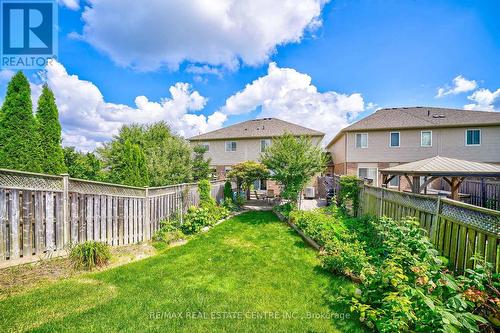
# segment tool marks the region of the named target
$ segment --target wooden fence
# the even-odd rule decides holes
[[[364,185],[360,194],[360,213],[366,215],[385,216],[396,219],[400,219],[407,216],[415,217],[420,223],[421,227],[426,230],[432,242],[441,254],[449,258],[450,262],[450,267],[461,273],[466,268],[473,268],[473,263],[470,259],[473,255],[480,254],[493,264],[496,272],[500,272],[500,212],[439,197],[400,192],[383,188]]]
[[[495,210],[500,210],[500,182],[490,179],[486,179],[467,179],[462,182],[458,192],[468,194],[471,196],[464,199],[467,203]],[[440,188],[443,190],[449,191],[450,189],[449,185],[445,181],[441,181]]]
[[[141,188],[74,179],[64,176],[54,176],[6,170],[0,170],[0,268],[65,254],[69,244],[93,240],[105,242],[113,246],[131,244],[149,240],[158,229],[161,220],[171,218],[173,214],[183,215],[189,206],[198,204],[199,196],[196,184],[184,184],[155,188]],[[220,181],[212,183],[211,195],[218,200],[222,200],[224,183]]]

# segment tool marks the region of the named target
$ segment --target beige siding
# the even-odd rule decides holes
[[[225,140],[215,140],[202,142],[209,145],[209,150],[205,156],[212,159],[211,164],[214,165],[223,165],[227,166],[250,160],[258,161],[261,153],[261,139],[228,139],[227,141],[237,141],[237,148],[235,152],[225,152]],[[315,144],[319,144],[322,138],[314,137],[312,139]],[[200,142],[192,142],[191,145],[199,144]]]
[[[335,164],[347,162],[346,161],[345,147],[346,135],[344,134],[330,147],[328,149],[331,154],[332,154],[333,160]]]
[[[402,163],[414,161],[439,155],[447,157],[475,161],[500,163],[500,127],[473,127],[481,130],[481,146],[466,146],[465,141],[465,132],[467,128],[450,128],[432,129],[432,147],[421,147],[420,142],[421,130],[400,130],[400,147],[389,147],[390,131],[372,131],[368,132],[368,148],[355,148],[355,132],[351,132],[347,133],[347,151],[346,162],[398,162]],[[340,151],[344,143],[338,140],[331,149],[335,156],[336,150]],[[335,159],[335,163],[341,162],[339,159]],[[343,157],[340,153],[339,158]]]

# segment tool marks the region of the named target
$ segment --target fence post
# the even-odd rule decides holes
[[[145,230],[144,231],[146,240],[150,240],[151,238],[150,232],[151,228],[150,211],[149,191],[148,187],[145,190],[144,217],[144,226]]]
[[[441,197],[439,194],[437,197],[437,202],[435,214],[434,222],[431,227],[430,234],[430,236],[432,244],[436,244],[437,238],[437,234],[438,228],[439,218],[441,207]]]
[[[61,174],[63,181],[63,195],[62,199],[63,199],[62,207],[63,239],[63,246],[69,244],[70,240],[70,224],[68,211],[69,199],[69,174]]]
[[[382,217],[383,213],[383,205],[385,189],[384,188],[380,188],[381,190],[380,206],[379,209],[379,217]]]

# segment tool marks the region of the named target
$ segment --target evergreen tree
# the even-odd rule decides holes
[[[43,173],[54,174],[60,174],[67,171],[66,165],[65,167],[63,150],[61,144],[61,127],[58,116],[58,110],[55,101],[54,95],[47,85],[44,85],[38,103],[38,109],[36,115],[41,143],[41,158],[40,162]]]
[[[74,147],[63,147],[64,161],[67,168],[67,171],[72,178],[84,179],[88,180],[101,181],[105,180],[102,170],[102,165],[101,161],[97,158],[95,154],[91,152],[85,154],[77,151]]]
[[[12,169],[25,171],[38,172],[42,171],[40,164],[40,141],[35,118],[32,111],[31,92],[29,82],[20,70],[11,80],[8,85],[6,97],[1,110],[0,117],[0,168]]]
[[[145,156],[142,150],[138,144],[133,143],[129,140],[124,141],[122,155],[116,156],[118,157],[109,173],[111,182],[114,182],[132,186],[148,186],[149,180]]]
[[[198,145],[193,148],[194,153],[193,164],[193,176],[194,180],[208,179],[212,175],[212,171],[210,167],[211,159],[209,158],[205,160],[204,155],[207,151],[207,148],[201,145]]]

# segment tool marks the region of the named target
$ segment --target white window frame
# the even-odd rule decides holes
[[[465,130],[465,146],[472,146],[472,147],[476,146],[481,146],[482,140],[482,133],[481,129],[474,128],[470,128]],[[467,141],[467,135],[468,131],[479,131],[479,144],[468,144]]]
[[[433,134],[432,130],[422,130],[421,133],[421,138],[420,136],[421,145],[419,146],[423,147],[428,148],[433,146]],[[423,133],[430,133],[431,136],[430,145],[423,145]]]
[[[364,149],[368,148],[369,145],[368,140],[369,142],[369,137],[368,133],[355,133],[355,148],[360,149]],[[361,135],[366,135],[366,146],[364,146],[364,147],[360,145],[358,148],[357,143],[357,137],[358,135],[363,136]],[[362,141],[362,139],[360,143],[361,145]]]
[[[225,151],[228,152],[236,152],[237,150],[237,141],[225,141]],[[231,143],[231,149],[232,147],[232,143],[235,143],[235,149],[233,150],[228,150],[228,145],[226,144]]]
[[[261,139],[260,142],[260,151],[261,153],[265,151],[265,149],[267,149],[271,144],[271,139]],[[262,144],[263,142],[267,142],[269,143],[263,151],[262,147]]]
[[[399,148],[401,145],[401,135],[399,131],[392,131],[394,132],[390,132],[389,139],[389,147],[392,148]],[[392,143],[392,134],[398,134],[398,144],[397,146],[393,146]]]
[[[357,174],[358,178],[361,178],[359,174],[359,170],[362,169],[375,169],[376,171],[376,176],[374,180],[373,178],[373,186],[377,187],[378,185],[379,172],[379,168],[377,167],[363,167],[365,166],[359,167],[358,165],[357,170]]]

